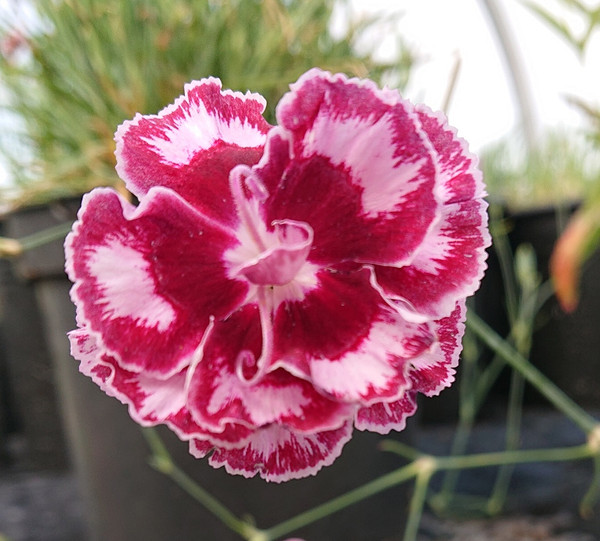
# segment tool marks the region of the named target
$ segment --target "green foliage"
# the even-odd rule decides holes
[[[384,76],[400,87],[406,80],[413,58],[404,50],[394,65],[375,61],[372,49],[357,53],[356,43],[379,21],[375,19],[356,21],[350,24],[344,35],[337,37],[332,33],[330,22],[334,6],[334,0],[103,0],[31,0],[41,20],[36,29],[25,33],[26,58],[17,60],[11,54],[0,58],[0,73],[8,89],[7,107],[22,119],[21,148],[32,149],[33,159],[9,144],[6,133],[0,140],[0,150],[8,159],[21,192],[21,200],[31,201],[84,192],[96,185],[115,185],[113,133],[119,124],[137,113],[156,113],[182,93],[185,82],[212,75],[222,79],[224,87],[243,91],[250,89],[265,96],[268,102],[267,120],[274,121],[273,107],[288,87],[301,73],[314,66],[380,80]],[[4,38],[12,37],[6,19],[0,25]]]
[[[590,6],[579,0],[559,0],[559,4],[563,7],[565,14],[569,14],[573,20],[577,21],[579,25],[570,23],[550,10],[537,3],[530,0],[523,0],[524,5],[528,8],[552,29],[560,35],[564,42],[573,47],[581,58],[583,58],[592,38],[600,28],[600,5]],[[600,146],[600,110],[597,105],[590,104],[576,96],[568,95],[566,98],[569,103],[579,109],[589,121],[591,126],[588,136]]]
[[[557,16],[551,11],[544,7],[539,3],[528,0],[523,0],[523,4],[562,36],[564,40],[576,48],[579,54],[582,56],[595,29],[600,26],[600,6],[590,7],[580,0],[560,0],[560,4],[570,13],[578,18],[584,27],[584,31],[577,31],[565,21]]]
[[[581,273],[585,262],[600,246],[600,168],[598,162],[600,143],[600,110],[598,106],[587,102],[576,96],[567,96],[568,101],[582,112],[589,122],[588,139],[596,146],[589,152],[596,157],[596,169],[592,179],[582,191],[583,202],[580,209],[573,216],[555,247],[550,264],[551,272],[557,296],[565,310],[572,311],[577,306],[579,294],[578,287]],[[580,57],[584,56],[592,37],[600,27],[600,5],[592,6],[578,0],[561,0],[561,4],[582,23],[583,31],[576,31],[566,22],[553,13],[530,1],[525,2],[542,20],[561,35],[564,41],[576,49]]]
[[[494,144],[482,152],[481,165],[488,191],[492,199],[506,204],[513,210],[539,206],[549,206],[574,202],[581,199],[600,178],[600,156],[591,141],[575,134],[555,132],[547,134],[537,147],[528,154],[519,149],[518,142],[514,138]]]

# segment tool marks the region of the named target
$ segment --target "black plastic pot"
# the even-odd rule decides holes
[[[45,338],[44,328],[32,273],[27,273],[27,264],[25,260],[19,262],[20,272],[6,259],[0,259],[0,344],[1,349],[0,372],[0,405],[3,436],[2,443],[7,445],[9,440],[15,443],[11,453],[5,446],[4,453],[8,462],[19,469],[36,470],[63,470],[69,467],[63,429],[59,412],[54,375],[51,358]],[[4,236],[21,237],[37,227],[35,209],[14,214],[4,218]]]
[[[580,293],[580,301],[575,311],[569,314],[562,310],[554,297],[542,308],[537,320],[530,357],[532,362],[582,406],[594,408],[600,407],[600,331],[600,250],[596,252],[588,261],[581,276]],[[545,209],[540,211],[514,216],[514,228],[510,237],[513,247],[526,241],[534,246],[538,259],[538,268],[544,279],[548,278],[549,259],[559,234],[559,215],[552,209]],[[573,211],[574,206],[566,210]]]
[[[535,321],[530,360],[556,384],[582,406],[592,408],[600,407],[600,345],[600,279],[600,253],[598,250],[586,264],[581,277],[580,303],[572,314],[564,313],[554,296],[542,307]],[[521,243],[533,246],[537,260],[537,269],[543,281],[549,278],[549,260],[562,227],[575,210],[577,205],[571,205],[560,209],[552,208],[542,208],[507,215],[508,239],[513,253]],[[489,260],[489,268],[480,290],[475,297],[477,311],[496,330],[503,335],[508,332],[504,292],[497,255],[492,247]],[[529,388],[526,398],[532,402],[542,402],[541,396]]]
[[[21,273],[31,279],[44,318],[47,341],[52,357],[69,444],[87,511],[91,541],[174,540],[234,540],[239,538],[167,478],[148,466],[149,450],[138,426],[130,419],[125,406],[101,392],[93,382],[78,372],[77,362],[71,358],[66,333],[75,327],[75,310],[69,298],[70,284],[63,271],[64,260],[61,242],[56,242],[30,252],[18,264]],[[159,429],[160,433],[178,464],[192,477],[238,515],[246,513],[252,516],[260,527],[268,527],[371,480],[403,464],[398,458],[378,450],[379,435],[357,432],[338,460],[315,477],[279,485],[228,475],[223,469],[213,470],[205,461],[193,459],[187,451],[187,446],[167,430]],[[404,485],[389,490],[295,533],[312,541],[393,539],[400,536],[404,526],[408,487]],[[12,231],[17,237],[31,233],[29,226],[35,222],[39,230],[57,223],[57,213],[50,210],[36,209],[27,211],[21,229]],[[74,201],[61,204],[62,220],[73,221],[79,202]],[[46,214],[45,223],[38,223],[38,213]],[[398,436],[406,442],[408,431]]]

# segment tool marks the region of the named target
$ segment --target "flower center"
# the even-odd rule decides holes
[[[295,278],[306,261],[313,242],[313,230],[307,223],[290,220],[278,220],[271,223],[272,229],[268,230],[260,211],[260,203],[264,201],[268,195],[264,186],[248,166],[238,166],[231,172],[230,183],[242,225],[240,232],[240,246],[229,252],[227,257],[232,265],[233,275],[242,275],[250,282],[259,286],[282,286],[290,283]]]
[[[272,245],[257,256],[249,261],[239,269],[239,273],[244,275],[249,281],[257,285],[285,285],[292,281],[305,262],[311,247],[313,235],[312,229],[308,224],[286,220],[274,223],[275,229],[269,240]]]
[[[239,165],[230,172],[230,186],[241,223],[238,233],[240,244],[226,253],[225,257],[230,267],[230,273],[232,277],[242,276],[256,287],[252,288],[253,300],[258,307],[261,327],[262,343],[260,356],[256,359],[252,352],[243,350],[236,359],[236,372],[240,381],[250,385],[259,381],[272,364],[274,339],[273,334],[273,312],[284,298],[302,298],[304,289],[310,286],[314,276],[314,271],[307,260],[313,241],[313,230],[307,223],[291,220],[281,220],[273,221],[268,228],[261,212],[261,205],[268,198],[268,192],[262,181],[248,166]]]

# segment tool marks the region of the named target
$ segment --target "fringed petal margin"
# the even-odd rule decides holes
[[[94,381],[107,395],[115,397],[120,401],[129,406],[129,413],[135,421],[143,426],[153,426],[159,424],[176,415],[185,407],[186,398],[185,385],[185,373],[178,373],[166,380],[158,380],[145,375],[127,371],[119,367],[115,359],[100,348],[96,339],[87,329],[83,328],[70,332],[71,352],[74,358],[80,361],[80,371]]]
[[[254,165],[260,158],[269,126],[262,116],[266,104],[264,98],[257,94],[222,91],[220,79],[208,78],[185,85],[185,95],[156,115],[137,115],[133,120],[122,123],[116,134],[117,171],[129,190],[140,199],[154,186],[164,186],[174,190],[208,216],[231,225],[236,223],[237,218],[228,185],[229,172],[237,164]]]
[[[274,423],[289,427],[292,431],[311,433],[340,428],[354,413],[354,406],[328,398],[316,390],[310,382],[296,377],[281,368],[267,372],[255,383],[249,384],[246,378],[240,376],[238,371],[257,369],[249,364],[240,366],[250,360],[256,361],[261,350],[261,334],[260,321],[255,307],[247,306],[224,321],[217,324],[206,343],[202,360],[195,369],[190,381],[188,406],[195,421],[201,426],[214,432],[220,432],[229,423],[239,423],[254,429]]]
[[[478,288],[486,266],[486,250],[491,243],[488,227],[487,204],[483,198],[485,193],[481,172],[477,169],[477,158],[468,152],[466,142],[456,136],[456,132],[448,126],[445,118],[441,113],[435,114],[420,105],[418,111],[420,123],[434,146],[438,169],[436,193],[440,203],[439,218],[423,240],[410,264],[401,268],[376,266],[377,281],[388,294],[404,297],[419,311],[433,317],[447,316],[453,310],[456,299],[472,295]]]
[[[198,213],[173,192],[162,188],[153,188],[138,208],[132,206],[110,189],[97,189],[84,197],[78,220],[65,243],[67,273],[74,284],[70,295],[78,308],[78,323],[101,336],[102,344],[124,369],[166,379],[177,373],[186,365],[200,342],[211,316],[223,317],[243,302],[248,290],[247,282],[229,279],[221,254],[238,243],[231,233]]]
[[[462,349],[462,339],[465,329],[464,323],[466,316],[466,302],[464,298],[455,303],[455,307],[450,315],[434,322],[434,326],[437,337],[436,347],[411,360],[412,368],[410,375],[413,390],[420,392],[428,396],[434,396],[453,383],[455,374],[455,369],[458,365],[460,353]]]
[[[248,478],[253,477],[257,474],[266,481],[278,483],[314,475],[323,467],[332,464],[341,453],[343,446],[350,440],[352,433],[352,422],[348,421],[338,429],[310,434],[300,434],[280,425],[273,425],[257,430],[250,438],[246,446],[242,448],[228,450],[217,448],[209,459],[209,463],[216,468],[224,466],[228,473],[241,475]]]
[[[311,261],[326,262],[352,259],[359,262],[398,265],[408,262],[436,217],[438,204],[434,195],[436,173],[431,144],[421,129],[412,105],[401,98],[397,91],[378,89],[374,83],[331,74],[315,69],[305,73],[282,99],[277,108],[277,117],[285,135],[274,132],[269,137],[289,140],[290,163],[280,179],[265,179],[274,196],[267,204],[270,219],[280,217],[305,220],[315,229],[315,241]],[[266,146],[271,155],[285,151],[285,147],[273,143]]]
[[[405,430],[407,419],[415,413],[417,408],[415,391],[407,391],[400,399],[390,402],[380,402],[367,407],[360,408],[357,413],[355,421],[355,427],[359,430],[365,430],[375,432],[381,434],[388,434],[391,430],[400,431]]]

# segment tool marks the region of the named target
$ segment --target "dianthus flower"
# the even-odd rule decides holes
[[[304,74],[279,103],[274,128],[261,117],[266,101],[258,94],[223,91],[219,79],[209,78],[186,85],[184,95],[157,115],[139,115],[120,126],[116,134],[117,171],[140,203],[136,207],[110,188],[97,188],[84,197],[79,216],[66,242],[67,272],[74,284],[71,294],[77,309],[77,329],[70,333],[72,352],[81,369],[107,393],[128,404],[131,417],[143,426],[166,424],[189,444],[190,452],[229,472],[278,482],[310,475],[334,461],[355,429],[383,433],[402,429],[416,407],[416,394],[434,395],[453,382],[464,329],[465,299],[476,290],[484,270],[485,249],[489,243],[484,187],[474,159],[442,115],[404,101],[396,91],[376,88],[376,84],[314,69]]]

